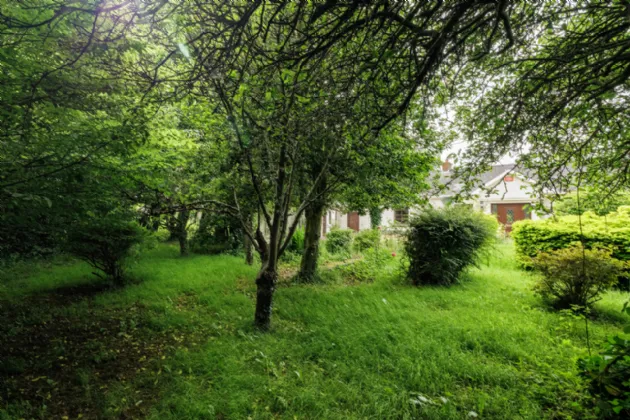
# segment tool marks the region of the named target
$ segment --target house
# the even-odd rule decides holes
[[[495,214],[499,222],[504,226],[507,233],[511,231],[512,223],[520,220],[543,218],[547,215],[537,213],[532,207],[538,200],[534,192],[532,178],[520,171],[516,170],[514,164],[493,165],[492,169],[480,175],[478,187],[470,193],[470,198],[456,204],[465,205],[488,214]],[[346,213],[336,210],[329,210],[324,217],[325,221],[321,229],[324,236],[334,225],[344,229],[349,228],[357,231],[372,228],[369,214],[361,215],[356,212]],[[457,183],[457,179],[452,178],[452,164],[446,160],[441,166],[439,176],[440,183],[446,187],[442,193],[429,198],[430,205],[435,208],[442,208],[452,203],[454,199],[462,189],[462,185]],[[381,226],[388,227],[407,223],[410,216],[422,210],[418,208],[406,209],[387,209],[382,212],[381,219]]]

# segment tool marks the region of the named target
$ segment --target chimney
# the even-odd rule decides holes
[[[452,165],[447,158],[442,164],[442,171],[445,172],[449,172],[451,169]]]

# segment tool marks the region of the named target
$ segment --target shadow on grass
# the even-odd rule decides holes
[[[70,417],[101,418],[111,416],[123,418],[143,417],[153,401],[159,397],[159,389],[149,383],[134,394],[144,402],[140,405],[118,406],[112,408],[105,397],[111,388],[129,385],[140,372],[159,370],[162,359],[190,340],[183,334],[169,330],[155,331],[149,321],[151,315],[144,304],[138,303],[122,308],[104,307],[90,304],[96,296],[114,290],[107,282],[93,282],[84,284],[60,287],[0,302],[0,400],[10,415],[13,409],[16,418],[57,418]]]

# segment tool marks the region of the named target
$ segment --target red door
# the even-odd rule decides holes
[[[512,224],[517,221],[522,220],[529,218],[529,213],[525,211],[524,207],[529,205],[529,203],[511,203],[509,204],[497,204],[496,212],[497,216],[499,222],[505,226],[505,231],[508,235],[510,233],[512,228]]]
[[[352,229],[356,231],[359,231],[359,216],[358,212],[352,212],[347,214],[347,225],[349,229]]]

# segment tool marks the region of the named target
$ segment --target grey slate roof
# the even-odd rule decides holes
[[[478,186],[480,187],[484,186],[489,182],[506,172],[515,168],[516,164],[499,164],[493,165],[492,169],[481,174],[478,179]],[[463,187],[462,183],[459,183],[457,179],[452,179],[451,173],[440,171],[439,178],[439,184],[443,186],[448,185],[448,190],[442,192],[440,196],[447,197],[457,194],[461,191]]]

